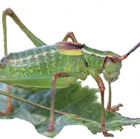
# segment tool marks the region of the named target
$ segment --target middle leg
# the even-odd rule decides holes
[[[109,98],[107,108],[108,111],[113,112],[118,111],[120,107],[124,106],[120,103],[119,104],[115,106],[111,106],[112,93],[111,88],[111,83],[108,83],[109,87]]]
[[[51,106],[50,119],[50,123],[48,128],[48,132],[53,132],[54,130],[54,112],[55,98],[55,88],[57,79],[63,77],[76,77],[78,79],[85,79],[87,76],[88,75],[82,72],[64,72],[62,73],[58,73],[54,74],[52,82],[51,95]],[[81,118],[81,116],[76,115],[75,117],[77,118]]]
[[[101,125],[102,131],[104,135],[104,136],[109,137],[113,137],[113,134],[107,132],[106,128],[105,127],[105,114],[104,101],[104,93],[105,89],[104,84],[100,76],[98,75],[94,76],[93,76],[96,81],[98,85],[100,90],[101,96],[102,110],[102,121]]]

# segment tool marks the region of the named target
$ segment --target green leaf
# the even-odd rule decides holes
[[[50,112],[46,110],[15,100],[13,100],[14,110],[12,114],[7,116],[1,116],[0,118],[18,118],[26,120],[30,122],[34,125],[38,132],[44,135],[49,137],[53,137],[55,136],[61,131],[64,126],[69,125],[83,125],[87,126],[90,131],[95,134],[96,133],[101,132],[101,105],[97,100],[98,98],[96,94],[98,91],[98,89],[91,89],[87,87],[81,87],[81,83],[79,82],[67,88],[59,89],[56,90],[56,94],[55,109],[70,113],[72,114],[68,115],[61,115],[56,113],[55,116],[55,131],[51,134],[47,132],[46,133],[46,128],[49,124],[49,120]],[[122,126],[129,125],[140,124],[140,118],[136,118],[134,119],[121,116],[119,113],[113,112],[113,113],[106,111],[106,129],[109,130],[122,130]],[[27,99],[34,102],[50,107],[50,90],[33,91],[14,88],[12,88],[12,92],[16,95]],[[0,97],[0,102],[1,110],[5,110],[6,109],[7,101],[7,97],[3,96],[4,97]],[[4,84],[0,84],[2,89],[5,91],[6,90],[6,86]],[[81,118],[77,118],[76,119],[75,114],[81,116],[83,117]]]

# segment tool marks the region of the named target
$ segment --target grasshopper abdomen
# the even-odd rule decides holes
[[[66,72],[80,72],[85,71],[86,67],[84,59],[85,58],[81,55],[77,56],[65,55],[60,52],[58,48],[62,46],[63,45],[60,46],[61,43],[57,43],[57,44],[39,47],[37,48],[31,49],[16,53],[11,53],[3,58],[1,61],[3,66],[1,68],[0,80],[8,84],[18,87],[27,86],[39,88],[51,88],[52,79],[55,73]],[[77,79],[77,77],[68,77],[64,79],[59,79],[58,85],[55,86],[59,87],[67,87],[71,84],[75,82]],[[38,82],[38,81],[41,81],[40,86]],[[26,85],[26,81],[27,79],[27,83]]]

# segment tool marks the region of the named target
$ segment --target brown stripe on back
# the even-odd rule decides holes
[[[68,41],[64,41],[56,43],[56,50],[60,53],[66,55],[72,55],[70,56],[77,55],[81,55],[84,53],[82,51],[83,45],[79,43],[67,42]]]
[[[60,42],[61,48],[62,49],[69,50],[73,50],[82,49],[83,47],[83,45],[79,43],[77,43],[62,41],[64,42]]]

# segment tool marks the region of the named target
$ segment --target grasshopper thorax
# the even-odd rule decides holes
[[[106,80],[106,81],[111,82],[112,82],[118,79],[120,72],[120,70],[122,66],[122,62],[119,60],[114,59],[116,56],[116,58],[119,57],[120,57],[120,56],[112,52],[108,52],[108,53],[104,62],[103,73]]]

